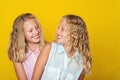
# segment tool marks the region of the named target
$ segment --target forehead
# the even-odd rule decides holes
[[[27,28],[34,27],[38,25],[38,22],[34,19],[25,19],[27,20],[23,22],[24,24],[23,23],[23,28]]]
[[[24,24],[24,25],[32,23],[33,25],[33,23],[36,24],[37,24],[37,20],[32,18],[31,19],[27,19],[23,22]]]
[[[66,22],[66,18],[62,18],[60,22],[60,24],[64,24],[65,26]]]

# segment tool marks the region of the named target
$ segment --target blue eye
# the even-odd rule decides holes
[[[34,27],[37,29],[39,29],[39,26]]]
[[[39,27],[38,25],[37,29],[41,28]]]
[[[29,32],[32,32],[32,30],[29,30]]]
[[[63,26],[61,30],[63,31],[64,30]]]

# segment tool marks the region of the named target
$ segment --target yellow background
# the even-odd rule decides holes
[[[17,80],[12,63],[8,58],[7,51],[9,43],[9,39],[10,33],[12,29],[12,25],[15,18],[19,15],[23,13],[29,12],[33,14],[39,19],[44,31],[45,37],[46,40],[51,41],[54,39],[54,35],[59,22],[62,16],[66,14],[74,14],[78,15],[82,17],[86,23],[88,29],[90,41],[91,52],[93,60],[92,68],[92,72],[90,76],[85,77],[85,80],[120,80],[120,19],[120,1],[118,0],[0,0],[0,80]]]

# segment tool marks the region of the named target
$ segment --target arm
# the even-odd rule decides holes
[[[41,77],[44,70],[44,68],[47,62],[49,55],[51,47],[51,44],[50,43],[46,43],[43,48],[40,54],[37,59],[33,73],[32,78],[32,80],[40,80]]]
[[[22,63],[17,62],[13,62],[15,70],[18,80],[27,80],[27,77],[24,70]]]
[[[85,74],[85,70],[83,69],[82,73],[80,74],[82,75],[80,75],[78,80],[84,80]]]

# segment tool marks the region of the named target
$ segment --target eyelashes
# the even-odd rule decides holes
[[[16,30],[15,28],[15,32],[18,32],[17,28]]]
[[[63,25],[60,26],[56,29],[59,30],[64,31],[65,29]]]

